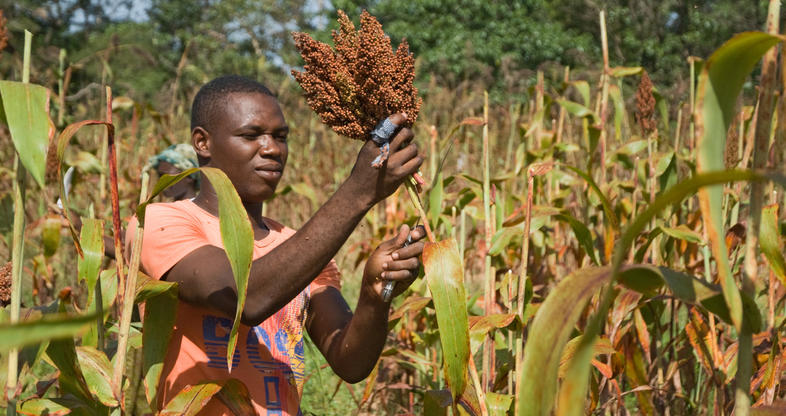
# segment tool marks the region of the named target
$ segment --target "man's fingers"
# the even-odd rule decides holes
[[[391,149],[391,153],[394,153],[398,151],[407,147],[414,138],[414,132],[410,128],[404,127],[400,128],[390,142]]]
[[[426,235],[425,227],[422,225],[418,225],[410,232],[410,236],[412,241],[418,241],[425,237]]]
[[[407,258],[399,261],[388,262],[385,268],[386,272],[387,271],[413,270],[418,268],[420,263],[416,257],[411,258]]]
[[[394,259],[400,259],[415,258],[419,256],[422,252],[424,247],[424,243],[419,241],[411,244],[405,247],[399,248],[393,255]]]
[[[412,270],[399,270],[397,271],[388,271],[384,272],[382,277],[384,280],[401,281],[405,281],[412,280],[416,277],[416,273]]]
[[[407,239],[410,232],[410,228],[407,224],[403,224],[399,229],[399,231],[395,238],[394,247],[398,248],[399,247],[403,247]]]

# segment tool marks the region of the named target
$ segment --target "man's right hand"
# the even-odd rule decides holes
[[[367,140],[362,147],[346,184],[351,186],[358,199],[368,206],[369,208],[393,193],[408,177],[417,172],[424,159],[418,154],[418,148],[416,144],[411,142],[414,137],[412,130],[403,126],[397,130],[390,143],[390,153],[388,159],[381,168],[372,168],[372,161],[379,155],[380,149],[372,140]],[[397,113],[389,117],[395,125],[402,125],[407,118],[404,114]]]

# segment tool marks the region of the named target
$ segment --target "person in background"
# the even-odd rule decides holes
[[[172,145],[148,159],[145,169],[155,169],[160,178],[163,174],[176,175],[189,169],[198,167],[197,156],[191,144],[181,143]],[[163,196],[173,201],[194,198],[199,188],[199,173],[194,173],[184,178],[177,183],[169,187],[162,192]]]

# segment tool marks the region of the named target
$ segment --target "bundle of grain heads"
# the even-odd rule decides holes
[[[404,38],[394,53],[389,36],[385,35],[378,20],[365,10],[361,13],[359,31],[344,12],[338,10],[340,29],[332,33],[335,48],[313,39],[310,35],[300,32],[293,32],[294,42],[305,62],[304,71],[292,71],[293,76],[303,89],[308,103],[322,121],[340,135],[359,140],[375,139],[382,151],[375,165],[380,167],[386,157],[387,146],[371,133],[377,133],[384,129],[384,120],[394,114],[406,114],[388,122],[411,128],[418,115],[422,101],[414,84],[414,59]]]

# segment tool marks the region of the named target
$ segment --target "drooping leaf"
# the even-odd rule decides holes
[[[689,229],[686,225],[681,224],[676,227],[672,228],[673,227],[660,226],[661,231],[665,234],[670,236],[674,238],[686,241],[690,243],[703,244],[704,242],[701,236],[696,231]]]
[[[711,185],[737,181],[755,181],[772,180],[786,187],[786,175],[770,172],[758,172],[738,170],[729,170],[699,174],[679,183],[660,195],[629,225],[616,244],[612,264],[612,275],[617,279],[623,263],[634,240],[658,213],[672,204],[681,201],[686,197],[694,194],[697,189]],[[581,414],[584,410],[583,402],[588,387],[591,350],[597,335],[600,331],[611,303],[613,292],[609,291],[601,297],[600,307],[590,320],[585,335],[590,335],[583,339],[574,358],[571,362],[569,372],[560,391],[560,413],[574,415]],[[751,316],[749,321],[753,326],[758,319],[760,323],[760,318],[746,300],[742,305]],[[546,399],[549,406],[553,404],[552,400]]]
[[[176,175],[163,175],[156,184],[148,200],[138,206],[136,213],[140,224],[144,224],[144,219],[146,207],[160,192],[189,175],[201,171],[210,182],[217,194],[218,202],[219,225],[223,244],[232,269],[238,295],[236,313],[228,342],[227,353],[228,368],[232,368],[232,361],[237,341],[237,335],[245,303],[248,279],[253,255],[253,230],[242,202],[229,178],[220,169],[209,167],[188,169]]]
[[[213,382],[205,382],[186,387],[182,390],[166,404],[159,414],[159,416],[190,416],[195,415],[202,410],[207,403],[217,394],[218,394],[224,404],[237,415],[247,416],[257,414],[254,411],[249,399],[248,389],[243,382],[237,379],[229,378],[231,379]]]
[[[116,406],[119,404],[117,400],[113,395],[111,387],[111,375],[112,371],[110,362],[104,353],[92,347],[84,346],[78,346],[76,350],[79,365],[90,393],[103,404],[110,407]]]
[[[0,351],[6,351],[10,349],[32,344],[51,339],[64,338],[71,337],[78,334],[87,329],[87,325],[95,322],[97,317],[95,314],[83,315],[76,316],[68,314],[52,314],[44,317],[38,320],[20,322],[15,324],[4,323],[0,324]]]
[[[697,172],[718,171],[724,169],[724,152],[726,141],[726,134],[732,120],[737,98],[745,81],[764,53],[780,41],[780,37],[760,32],[749,32],[736,35],[713,53],[706,62],[699,77],[696,102]],[[739,332],[742,328],[742,303],[739,290],[735,284],[729,263],[723,233],[723,220],[722,209],[723,187],[719,185],[700,189],[699,200],[706,231],[710,241],[725,299],[730,309],[732,321]]]
[[[69,415],[72,411],[67,407],[56,402],[56,401],[44,398],[34,398],[23,401],[17,406],[17,414],[28,416],[38,416],[42,415],[57,416]]]
[[[562,280],[551,292],[542,304],[529,327],[529,333],[539,335],[530,338],[524,347],[524,357],[521,373],[518,378],[518,405],[517,414],[538,416],[550,414],[552,409],[557,388],[557,378],[560,359],[566,343],[587,301],[600,287],[610,279],[610,268],[586,268],[573,272]]]
[[[567,342],[560,358],[558,377],[563,379],[568,369],[568,364],[574,356],[582,336],[580,335]],[[609,340],[606,337],[598,339],[594,346],[593,357],[598,355],[607,354],[614,354],[616,351]]]
[[[88,218],[83,218],[83,225],[80,234],[80,240],[83,252],[83,256],[78,257],[77,261],[78,265],[78,275],[79,281],[85,281],[88,292],[88,304],[92,303],[96,284],[99,274],[104,255],[103,224],[103,220]]]
[[[238,379],[228,379],[218,394],[221,400],[235,415],[246,416],[251,416],[257,414],[251,402],[250,394],[246,385]]]
[[[144,224],[145,220],[146,206],[153,202],[153,199],[167,188],[177,183],[184,178],[192,174],[199,172],[200,168],[190,168],[176,175],[162,175],[154,186],[152,191],[149,196],[147,201],[144,202],[139,205],[136,210],[136,216],[138,219],[139,224]]]
[[[65,338],[51,341],[46,351],[47,355],[55,365],[59,371],[58,379],[61,395],[71,394],[79,401],[86,405],[94,402],[95,400],[92,396],[86,382],[81,368],[79,364],[73,338]]]
[[[194,385],[187,386],[168,402],[158,414],[161,416],[191,416],[195,415],[204,408],[209,401],[221,390],[222,386],[221,382],[205,382]]]
[[[613,209],[611,204],[604,192],[602,192],[595,181],[589,174],[569,165],[561,165],[586,181],[590,188],[595,194],[601,202],[606,218],[614,230],[619,229],[619,220]]]
[[[490,314],[492,315],[480,316],[475,316],[469,317],[471,348],[471,352],[474,354],[479,349],[489,332],[498,329],[505,328],[513,324],[517,314]]]
[[[655,295],[657,290],[665,285],[668,289],[669,293],[683,302],[694,305],[700,305],[731,325],[731,316],[728,307],[723,300],[722,290],[720,286],[711,284],[703,280],[666,267],[658,267],[650,265],[636,265],[625,268],[619,275],[619,282],[634,291],[651,296]],[[754,301],[747,296],[743,296],[742,299],[746,322],[757,331],[761,326],[761,317]]]
[[[441,344],[443,349],[443,357],[447,382],[455,401],[458,396],[463,393],[467,383],[467,369],[470,349],[468,321],[464,283],[464,266],[455,240],[451,239],[436,243],[426,243],[423,253],[423,264],[425,269],[426,281],[431,292],[435,308]]]
[[[220,170],[215,168],[203,167],[202,172],[210,181],[217,194],[219,202],[219,218],[222,243],[226,251],[233,273],[237,290],[237,303],[236,312],[227,347],[227,368],[231,369],[241,317],[245,304],[248,280],[252,261],[254,244],[254,233],[246,211],[239,196],[228,177]]]
[[[778,228],[778,205],[774,204],[763,208],[760,227],[760,241],[761,249],[774,273],[780,280],[782,284],[786,285],[786,262],[783,255],[783,245]]]
[[[503,227],[494,234],[491,243],[491,247],[489,250],[489,255],[499,255],[503,250],[509,246],[511,240],[515,237],[521,237],[524,231],[523,227]]]
[[[600,265],[600,262],[597,257],[594,246],[594,240],[590,231],[584,224],[572,216],[566,213],[556,216],[558,220],[568,223],[581,246],[595,265]]]
[[[587,117],[592,118],[593,122],[597,119],[597,115],[591,110],[585,106],[574,102],[562,99],[560,99],[556,102],[570,114],[576,117],[582,118]]]
[[[64,187],[63,175],[61,163],[65,154],[66,147],[72,138],[82,127],[96,125],[104,125],[108,130],[113,131],[114,126],[106,122],[95,120],[84,120],[69,125],[58,135],[57,139],[56,156],[58,179],[59,195],[63,203],[64,216],[69,226],[69,230],[76,249],[80,256],[83,255],[80,241],[76,230],[71,220],[68,197]]]
[[[137,293],[136,298],[138,302],[143,298],[145,302],[142,339],[143,351],[143,378],[146,397],[150,406],[155,406],[157,389],[164,365],[164,361],[176,318],[177,302],[177,283],[158,281],[147,276],[140,272],[138,278]]]
[[[20,159],[24,166],[31,174],[40,187],[44,188],[44,177],[46,166],[46,155],[50,138],[54,136],[54,126],[49,117],[49,90],[39,85],[10,81],[0,81],[0,97],[2,101],[0,112],[3,112],[15,147]]]

